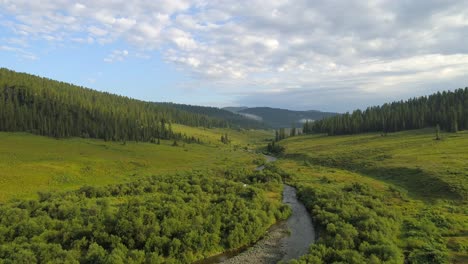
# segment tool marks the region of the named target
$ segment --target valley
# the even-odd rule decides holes
[[[362,1],[344,0],[322,1],[86,0],[0,0],[0,264],[468,264],[468,0],[440,1]]]
[[[306,121],[303,126],[274,128],[271,122],[256,121],[242,115],[211,107],[141,101],[2,69],[0,79],[4,84],[0,107],[0,255],[0,263],[275,263],[466,263],[468,259],[468,181],[468,133],[463,130],[467,119],[463,114],[467,89],[420,98],[346,114],[331,114],[318,121]],[[292,117],[283,116],[268,108],[260,108],[281,123],[286,119],[297,122],[297,113]],[[440,117],[438,108],[450,114]],[[394,107],[398,115],[386,110]],[[420,111],[420,119],[413,114]],[[106,102],[98,105],[94,101]]]
[[[318,229],[319,239],[306,256],[302,257],[300,263],[309,263],[321,259],[327,262],[343,261],[355,263],[372,262],[378,259],[399,263],[405,261],[412,263],[466,263],[468,259],[467,246],[468,214],[467,209],[467,146],[468,134],[464,132],[454,134],[444,133],[441,141],[437,141],[433,130],[425,129],[393,133],[383,136],[379,133],[329,137],[321,135],[292,137],[281,143],[286,149],[284,156],[277,162],[277,166],[285,171],[289,176],[288,182],[297,188],[300,200],[305,203],[311,214]]]

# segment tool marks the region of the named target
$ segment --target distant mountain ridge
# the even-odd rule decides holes
[[[240,111],[248,108],[249,107],[241,106],[239,107],[227,107],[221,108],[227,111],[233,112],[236,113]]]
[[[307,120],[320,120],[326,117],[330,117],[338,114],[337,113],[327,112],[323,112],[316,110],[301,111],[297,111],[285,109],[266,107],[254,107],[250,108],[246,107],[226,107],[222,109],[224,109],[233,112],[238,113],[250,118],[263,121],[266,124],[274,128],[284,128],[294,126],[298,127],[302,127],[302,124]]]
[[[215,107],[184,104],[173,103],[163,102],[155,102],[155,104],[173,108],[190,113],[202,115],[219,120],[224,120],[230,128],[262,129],[269,128],[268,124],[263,123],[261,119],[255,118],[240,112],[232,111],[225,109]],[[233,107],[236,109],[241,110],[246,107]]]
[[[265,124],[218,108],[161,103],[143,101],[105,92],[98,91],[71,84],[29,74],[17,72],[0,67],[0,131],[19,132],[25,132],[58,138],[74,137],[93,138],[116,141],[140,141],[157,143],[160,139],[181,140],[190,143],[200,141],[192,136],[178,132],[172,131],[172,123],[186,126],[212,128],[264,128]]]

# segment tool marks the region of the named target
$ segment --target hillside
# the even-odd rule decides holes
[[[242,106],[238,107],[223,107],[222,109],[226,110],[227,111],[233,112],[235,113],[248,108],[249,107],[245,107]]]
[[[80,138],[58,139],[21,133],[0,132],[0,203],[13,198],[32,198],[37,197],[38,192],[44,192],[62,190],[73,190],[85,185],[99,186],[109,184],[123,183],[138,178],[165,173],[171,173],[190,170],[194,168],[205,169],[223,169],[230,166],[243,166],[247,163],[253,168],[254,164],[250,162],[257,156],[244,151],[231,151],[233,147],[261,144],[265,138],[271,137],[270,133],[259,131],[236,131],[225,129],[204,129],[189,127],[181,125],[174,125],[174,132],[193,135],[202,140],[205,144],[197,144],[179,143],[179,146],[173,146],[173,141],[163,140],[158,144],[128,141],[124,143],[118,142],[107,142],[97,139],[84,139]],[[220,135],[229,133],[231,144],[227,147],[219,141]]]
[[[187,112],[199,114],[213,118],[221,120],[225,120],[229,127],[234,128],[241,128],[260,129],[267,128],[267,125],[262,122],[248,118],[243,115],[227,110],[214,107],[200,106],[183,104],[169,103],[157,103],[155,104],[166,106],[177,109]]]
[[[466,263],[468,259],[468,215],[466,211],[468,203],[468,169],[466,161],[468,157],[468,132],[441,133],[442,140],[435,140],[435,132],[431,129],[393,133],[383,136],[379,133],[344,136],[306,135],[289,138],[278,142],[287,149],[278,166],[291,176],[289,182],[299,188],[299,193],[315,219],[321,238],[317,244],[313,246],[308,256],[303,257],[301,263],[306,263],[306,259],[320,259],[327,263],[347,260],[352,255],[356,263],[371,263],[379,259],[399,263]]]
[[[226,107],[224,109],[239,113],[251,118],[252,119],[257,119],[274,128],[288,128],[293,125],[297,127],[302,127],[305,121],[310,120],[319,120],[323,118],[332,116],[337,114],[336,113],[322,112],[313,110],[307,111],[296,111],[284,109],[265,107],[256,107],[250,108],[238,107],[240,108],[232,107]]]
[[[327,133],[331,135],[354,134],[366,132],[381,132],[386,133],[406,130],[440,126],[444,130],[454,132],[468,128],[468,86],[467,88],[448,91],[438,92],[428,96],[424,96],[403,101],[388,103],[381,106],[377,106],[369,107],[363,111],[358,109],[351,113],[347,113],[327,118],[314,122],[305,123],[303,129],[304,133]]]
[[[107,140],[124,141],[128,140],[137,141],[155,141],[159,139],[171,139],[192,142],[198,140],[187,135],[176,133],[172,130],[171,123],[175,123],[190,126],[213,127],[227,127],[231,126],[242,127],[242,121],[252,126],[257,123],[239,118],[231,118],[232,124],[223,119],[211,117],[194,111],[186,111],[167,104],[158,104],[136,100],[125,97],[97,91],[24,73],[19,73],[1,68],[0,73],[0,131],[17,131],[62,138],[67,137],[99,138]]]

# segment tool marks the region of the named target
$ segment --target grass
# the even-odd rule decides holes
[[[440,141],[434,140],[434,132],[430,129],[394,133],[385,136],[375,133],[346,136],[307,135],[289,138],[280,142],[286,148],[285,159],[281,159],[277,164],[283,169],[293,175],[291,183],[297,186],[310,186],[314,188],[332,188],[346,184],[359,183],[367,185],[376,193],[383,195],[386,204],[401,217],[402,226],[405,221],[429,221],[431,226],[436,226],[435,232],[441,236],[449,253],[449,260],[453,263],[468,263],[468,257],[468,202],[468,132],[444,133]],[[417,247],[412,239],[401,227],[401,233],[398,234],[400,247],[405,248]]]
[[[424,200],[439,199],[468,200],[468,161],[468,132],[462,132],[455,134],[443,134],[443,140],[439,141],[435,140],[433,130],[416,130],[389,134],[384,137],[377,133],[349,136],[342,136],[330,137],[322,135],[304,136],[290,138],[284,141],[289,156],[309,160],[314,163],[330,167],[342,168],[360,173],[407,189],[412,197]]]
[[[223,145],[220,140],[221,135],[227,134],[232,146],[238,146],[247,147],[251,149],[261,146],[265,145],[270,139],[274,137],[273,131],[261,130],[243,130],[245,129],[238,130],[222,128],[216,128],[210,129],[199,127],[191,127],[175,124],[173,124],[172,127],[175,132],[180,132],[198,138],[202,141],[209,144],[218,145]]]
[[[55,139],[23,133],[8,133],[0,132],[0,202],[4,202],[10,199],[21,198],[35,198],[39,191],[51,191],[76,189],[84,185],[90,185],[97,186],[125,182],[150,175],[197,169],[220,169],[238,164],[255,166],[252,161],[256,158],[255,154],[245,152],[233,145],[243,146],[252,145],[262,141],[264,137],[270,136],[270,132],[262,131],[239,131],[215,129],[204,129],[181,126],[175,126],[174,130],[201,138],[204,144],[187,144],[179,143],[178,147],[172,146],[173,141],[161,141],[161,145],[146,143],[126,142],[126,144],[118,142],[106,142],[101,140],[76,138],[66,139]],[[222,132],[232,135],[232,144],[228,146],[217,142]]]

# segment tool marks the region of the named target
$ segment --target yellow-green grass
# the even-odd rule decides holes
[[[331,167],[342,168],[359,172],[366,175],[395,184],[408,190],[411,196],[423,199],[432,199],[436,198],[464,200],[468,199],[468,132],[450,133],[443,134],[443,140],[434,140],[434,131],[425,129],[395,133],[384,136],[376,133],[346,136],[332,136],[319,135],[303,136],[290,138],[281,142],[286,146],[288,155],[309,159],[319,164]]]
[[[281,142],[286,148],[285,159],[279,160],[277,164],[292,175],[291,184],[311,186],[317,188],[327,188],[325,182],[340,185],[357,182],[369,185],[374,191],[383,195],[388,206],[404,218],[411,218],[416,219],[425,214],[437,215],[451,223],[450,230],[440,231],[444,238],[450,254],[450,262],[455,263],[466,263],[468,259],[468,212],[466,193],[468,181],[468,132],[450,133],[444,133],[441,141],[434,140],[434,131],[426,129],[389,134],[385,136],[376,133],[346,136],[309,135],[290,138]],[[409,242],[404,239],[400,242],[402,247]]]
[[[227,134],[232,146],[237,146],[248,147],[251,149],[264,145],[270,140],[274,137],[274,131],[262,130],[249,130],[239,129],[241,130],[222,128],[213,128],[211,129],[199,127],[190,127],[182,125],[174,124],[173,123],[172,127],[175,132],[178,132],[199,138],[202,142],[215,145],[223,145],[221,141],[221,136]]]
[[[23,133],[10,133],[0,132],[0,203],[13,198],[31,198],[36,197],[39,191],[52,191],[76,189],[84,185],[104,185],[129,181],[139,177],[163,173],[171,173],[179,171],[198,169],[221,169],[228,166],[242,165],[254,167],[253,161],[256,155],[240,150],[236,151],[231,148],[216,144],[185,144],[181,141],[177,147],[172,146],[173,141],[161,141],[161,145],[147,143],[125,142],[106,142],[101,140],[76,138],[66,139],[56,139]],[[206,130],[199,130],[204,132],[199,135],[213,136],[219,131]],[[244,142],[241,136],[236,134],[240,144]],[[254,131],[252,138],[258,138]],[[191,132],[188,128],[184,127],[187,132]],[[249,138],[248,134],[244,138]]]

